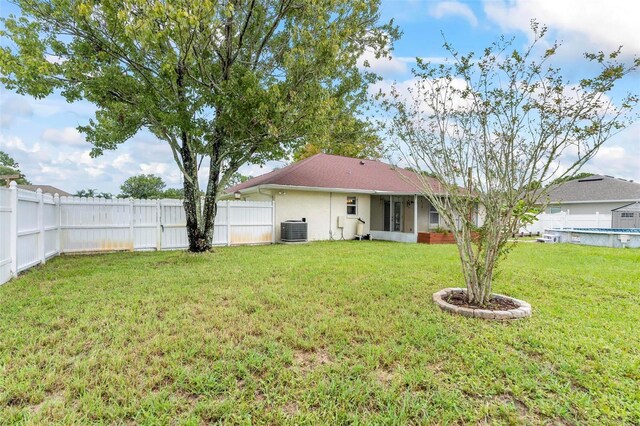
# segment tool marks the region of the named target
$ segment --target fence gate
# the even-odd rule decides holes
[[[158,210],[159,234],[157,239],[159,243],[158,249],[179,249],[188,247],[188,241],[186,229],[186,216],[183,205],[181,200],[161,200],[159,209]]]

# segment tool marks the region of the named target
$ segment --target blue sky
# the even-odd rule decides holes
[[[392,59],[370,60],[373,69],[384,78],[383,85],[395,81],[400,85],[409,85],[415,57],[438,59],[445,56],[441,31],[460,52],[479,51],[502,34],[516,37],[516,46],[524,46],[527,41],[530,20],[534,18],[550,27],[550,39],[563,40],[563,46],[557,63],[570,79],[578,75],[584,63],[581,59],[582,52],[599,50],[610,51],[623,44],[627,57],[640,54],[640,34],[637,30],[637,18],[640,14],[640,2],[633,0],[603,1],[583,0],[482,0],[466,2],[458,1],[382,0],[382,15],[385,20],[393,18],[404,34],[395,46]],[[127,177],[142,173],[153,173],[161,176],[170,187],[181,187],[180,174],[165,143],[144,131],[115,150],[95,159],[89,157],[90,146],[74,128],[85,123],[93,116],[94,108],[87,102],[68,103],[58,95],[41,100],[17,95],[0,86],[0,149],[11,154],[20,164],[22,170],[33,183],[53,185],[70,192],[85,188],[117,193],[121,184]],[[583,170],[640,181],[640,123],[636,123],[610,140]],[[628,78],[621,90],[640,92],[640,72]],[[261,174],[282,163],[271,163],[269,167],[244,166],[240,172],[250,175]],[[16,12],[15,7],[3,1],[0,8],[1,16]]]

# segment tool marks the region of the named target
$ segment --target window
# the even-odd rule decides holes
[[[621,218],[632,218],[634,217],[634,213],[632,212],[621,212]]]
[[[562,210],[560,206],[549,206],[547,209],[547,213],[550,214],[560,213]]]
[[[357,197],[353,197],[349,196],[351,197],[347,197],[347,204],[346,202],[347,208],[347,215],[356,215],[357,213]]]
[[[436,208],[431,204],[430,207],[430,211],[429,218],[430,225],[434,225],[437,226],[439,225],[439,214]]]

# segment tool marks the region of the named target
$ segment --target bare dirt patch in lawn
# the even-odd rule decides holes
[[[331,357],[327,350],[323,348],[321,348],[314,351],[310,351],[298,350],[295,351],[293,357],[295,365],[299,366],[300,369],[305,372],[313,370],[319,366],[326,365],[332,363]]]

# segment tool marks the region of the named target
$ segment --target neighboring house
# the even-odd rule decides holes
[[[612,211],[628,204],[640,201],[640,184],[634,182],[602,175],[593,175],[588,177],[565,182],[552,189],[549,195],[549,203],[545,213],[552,213],[565,212],[571,214],[611,214]]]
[[[257,177],[227,189],[225,198],[253,200],[273,200],[275,205],[276,240],[280,240],[280,223],[287,220],[305,220],[308,224],[308,240],[350,239],[354,238],[359,217],[364,223],[364,234],[371,234],[371,238],[416,243],[418,234],[443,226],[439,215],[425,197],[419,195],[420,180],[416,173],[381,162],[324,154],[318,154],[285,167]],[[440,187],[434,179],[428,178],[434,188]]]
[[[72,194],[55,187],[48,185],[33,185],[19,184],[16,186],[20,189],[23,189],[34,192],[38,189],[41,189],[43,193],[48,194],[55,195],[56,193],[60,196],[72,196]]]

